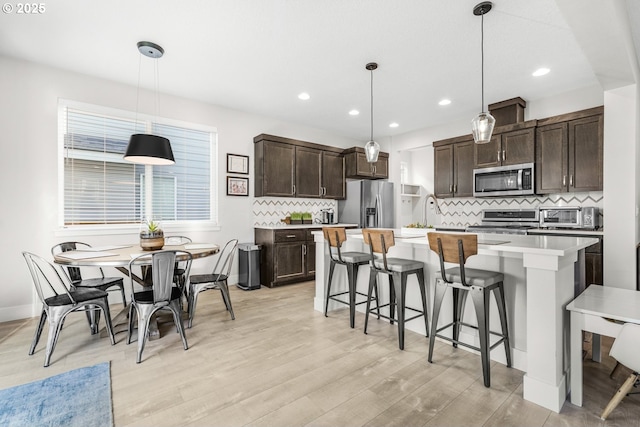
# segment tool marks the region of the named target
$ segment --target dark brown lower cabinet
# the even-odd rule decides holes
[[[255,228],[255,244],[261,245],[261,276],[263,285],[271,287],[315,279],[315,245],[312,232],[321,229],[271,229]]]

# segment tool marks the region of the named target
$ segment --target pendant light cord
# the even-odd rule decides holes
[[[481,91],[481,111],[485,113],[484,106],[484,13],[482,13],[481,18],[481,86],[482,90]]]
[[[373,119],[374,121],[373,114],[373,69],[369,72],[371,72],[371,91],[370,89],[371,97],[371,127],[370,140],[373,141]]]

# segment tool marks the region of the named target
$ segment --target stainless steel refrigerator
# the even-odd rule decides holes
[[[354,223],[358,224],[359,228],[394,228],[395,224],[394,217],[394,198],[393,183],[388,181],[368,180],[360,180],[358,181],[347,181],[346,192],[346,199],[338,201],[338,218],[340,223]]]

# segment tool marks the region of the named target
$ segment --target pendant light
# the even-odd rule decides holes
[[[371,127],[370,140],[366,143],[364,148],[366,157],[369,163],[373,163],[377,162],[380,150],[380,146],[373,138],[373,71],[377,69],[378,64],[374,62],[366,64],[366,69],[370,71],[371,75]]]
[[[175,163],[169,139],[163,137],[151,134],[133,134],[130,138],[127,148],[124,155],[124,159],[133,163],[152,165],[170,165]],[[162,47],[154,43],[146,41],[141,41],[137,43],[138,50],[141,54],[156,60],[164,55],[164,51]],[[158,79],[157,64],[155,64],[155,84],[156,114],[158,108],[159,100]],[[140,85],[140,64],[137,93],[137,97],[139,100]],[[136,105],[136,124],[137,120],[138,105]]]
[[[488,143],[491,139],[495,123],[495,118],[488,112],[484,110],[484,25],[484,15],[492,9],[492,2],[486,1],[475,6],[472,13],[477,16],[481,16],[481,72],[482,98],[481,113],[472,120],[472,133],[476,144],[481,144]]]

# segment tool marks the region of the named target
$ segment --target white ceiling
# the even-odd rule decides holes
[[[480,18],[471,13],[478,0],[206,0],[194,1],[158,0],[118,0],[104,1],[60,0],[45,3],[46,13],[36,15],[1,14],[0,19],[0,54],[54,66],[129,84],[137,85],[140,58],[135,43],[145,39],[160,44],[167,53],[158,61],[160,90],[166,93],[308,125],[358,139],[368,140],[370,121],[370,75],[364,64],[373,61],[380,63],[374,74],[375,137],[395,135],[476,114],[480,109]],[[485,18],[485,100],[488,104],[519,96],[529,101],[599,83],[592,68],[554,0],[495,0],[493,9]],[[151,59],[142,58],[141,86],[152,87]],[[552,70],[547,76],[535,78],[530,74],[542,65]],[[305,90],[312,98],[301,102],[296,96]],[[442,97],[453,101],[447,108],[437,105]],[[362,113],[355,118],[347,114],[354,107]],[[387,127],[393,120],[401,125],[395,129]]]

